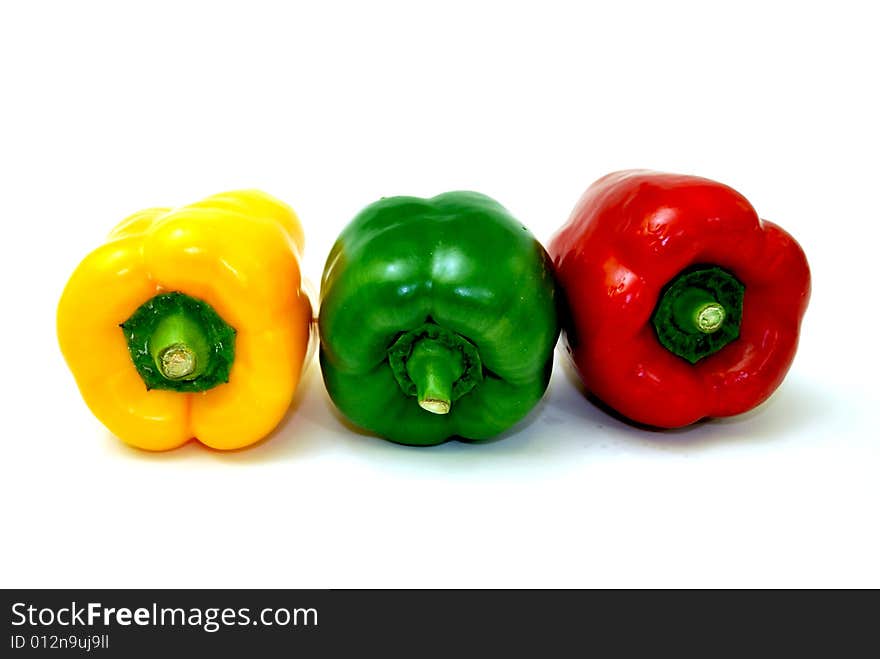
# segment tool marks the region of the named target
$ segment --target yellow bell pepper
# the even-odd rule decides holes
[[[193,438],[215,449],[236,449],[252,444],[269,434],[284,417],[296,389],[309,346],[312,311],[310,301],[301,286],[300,260],[304,243],[302,228],[292,209],[262,192],[249,190],[224,193],[178,209],[152,208],[128,217],[111,232],[108,242],[88,255],[73,273],[62,295],[57,312],[57,330],[61,349],[87,405],[111,432],[130,445],[156,451],[175,448]]]

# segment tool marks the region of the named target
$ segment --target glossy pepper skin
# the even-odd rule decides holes
[[[453,437],[482,441],[503,432],[525,416],[542,397],[551,374],[553,349],[558,335],[555,286],[548,255],[535,238],[496,201],[475,192],[451,192],[428,199],[409,197],[384,198],[363,210],[341,233],[327,260],[321,285],[320,358],[326,388],[339,411],[356,425],[392,441],[413,445],[434,445]]]
[[[222,193],[179,209],[151,208],[127,218],[112,231],[106,243],[89,254],[73,273],[63,293],[57,310],[57,330],[61,349],[87,405],[112,433],[134,447],[157,451],[175,448],[193,438],[215,449],[235,449],[249,445],[268,435],[285,415],[297,386],[309,339],[312,306],[300,286],[300,259],[304,235],[294,212],[282,202],[256,190]]]
[[[565,335],[569,353],[586,389],[623,416],[640,423],[661,428],[681,427],[705,417],[721,417],[743,413],[767,399],[783,380],[795,356],[800,325],[810,297],[810,273],[804,253],[796,241],[776,224],[760,220],[746,198],[725,185],[698,177],[635,170],[612,173],[593,184],[581,198],[567,223],[553,238],[548,248],[566,301]],[[685,284],[695,271],[705,284],[720,274],[729,300],[715,305],[709,285],[690,290],[710,300],[677,298],[686,313],[662,302],[677,285]],[[712,329],[723,324],[728,336],[713,346],[707,343],[717,338],[688,323],[688,311]],[[669,332],[690,343],[677,354],[661,343],[661,336]]]

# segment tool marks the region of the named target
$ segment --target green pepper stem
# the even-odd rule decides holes
[[[149,350],[158,371],[165,378],[172,381],[183,380],[193,380],[204,372],[210,359],[210,347],[202,327],[186,314],[180,312],[167,315],[159,323],[149,340]]]
[[[452,402],[466,395],[483,380],[482,364],[477,347],[465,338],[432,322],[427,323],[403,333],[388,349],[388,364],[395,379],[404,395],[415,397],[422,408],[434,414],[449,414]]]
[[[411,380],[415,383],[418,402],[421,408],[434,414],[448,414],[451,408],[453,386],[465,371],[464,360],[461,351],[450,349],[438,341],[423,337],[413,345],[411,354],[406,362],[406,370]]]

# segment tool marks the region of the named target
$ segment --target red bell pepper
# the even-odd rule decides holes
[[[667,428],[687,425],[705,417],[722,417],[745,412],[767,399],[783,380],[795,355],[800,324],[810,296],[810,273],[804,253],[796,241],[776,224],[760,220],[746,198],[725,185],[698,177],[634,170],[609,174],[592,185],[581,198],[567,223],[552,239],[549,249],[567,305],[565,333],[568,350],[586,389],[623,416],[643,424]]]

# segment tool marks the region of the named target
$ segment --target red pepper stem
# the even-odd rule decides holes
[[[682,292],[675,301],[673,312],[675,321],[681,329],[697,331],[704,334],[710,334],[720,329],[726,317],[726,311],[723,305],[718,302],[713,295],[704,289],[697,287],[692,287]]]
[[[421,408],[434,414],[448,414],[451,408],[453,385],[463,374],[465,370],[463,357],[461,351],[450,349],[438,341],[428,338],[423,338],[416,341],[406,362],[406,370],[411,380],[415,383],[418,401]]]
[[[745,287],[733,274],[718,266],[706,265],[690,269],[681,273],[667,285],[654,310],[652,320],[659,342],[669,351],[693,364],[718,351],[739,337]]]

